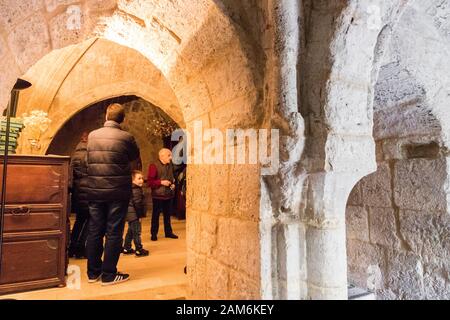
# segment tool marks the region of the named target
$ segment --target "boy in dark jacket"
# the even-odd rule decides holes
[[[134,254],[138,257],[149,256],[149,251],[145,250],[142,245],[141,234],[141,218],[146,217],[146,208],[145,197],[142,188],[144,181],[142,172],[136,170],[132,172],[132,196],[129,203],[127,216],[126,218],[128,222],[128,231],[125,238],[124,248],[122,252],[127,255]],[[133,240],[136,250],[132,250],[132,240]]]

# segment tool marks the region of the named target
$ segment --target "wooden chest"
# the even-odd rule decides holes
[[[66,253],[68,197],[69,157],[45,156],[33,156],[11,155],[8,159],[6,209],[4,220],[4,231],[1,269],[0,274],[0,295],[3,294],[65,285]],[[0,177],[3,169],[3,157],[0,157]]]

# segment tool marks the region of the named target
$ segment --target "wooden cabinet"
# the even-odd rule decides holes
[[[4,220],[4,232],[0,281],[0,295],[10,293],[65,285],[67,227],[68,197],[69,157],[45,156],[33,156],[11,155],[8,159],[6,209]],[[0,157],[0,177],[3,169],[3,157]]]

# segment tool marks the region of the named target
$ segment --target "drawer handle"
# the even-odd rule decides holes
[[[12,209],[12,215],[15,216],[23,216],[30,215],[31,209],[29,207],[22,206]]]

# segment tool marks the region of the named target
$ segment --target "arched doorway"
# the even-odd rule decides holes
[[[445,115],[450,100],[446,92],[449,69],[444,62],[449,42],[440,33],[427,8],[423,7],[421,2],[406,9],[397,23],[381,63],[381,68],[374,90],[374,122],[373,135],[376,145],[377,171],[361,180],[354,188],[348,201],[346,210],[347,228],[347,244],[349,280],[361,287],[372,289],[380,300],[447,299],[450,294],[445,271],[448,267],[450,247],[447,239],[450,234],[450,220],[448,216],[448,181],[449,177],[447,152],[448,140],[446,132],[449,124]],[[416,39],[412,43],[404,39]]]
[[[195,120],[202,120],[204,128],[214,127],[220,129],[253,126],[259,128],[262,113],[261,80],[247,55],[249,48],[243,45],[243,32],[235,27],[214,1],[169,4],[163,8],[155,1],[139,5],[131,3],[112,13],[111,9],[97,8],[87,19],[82,33],[65,37],[70,30],[56,27],[53,34],[55,47],[45,46],[40,51],[32,52],[20,47],[21,39],[39,38],[37,34],[22,32],[17,27],[10,40],[16,44],[10,56],[18,58],[20,66],[10,68],[9,76],[16,77],[24,73],[37,61],[49,54],[52,68],[44,73],[35,72],[36,79],[46,84],[34,97],[23,95],[23,101],[35,101],[27,106],[19,107],[19,114],[35,109],[44,109],[54,121],[43,137],[42,154],[66,120],[88,105],[106,99],[126,94],[136,95],[159,106],[177,122],[189,128]],[[188,224],[188,259],[189,297],[225,298],[260,297],[259,200],[259,167],[254,165],[209,165],[193,164],[188,174],[189,183],[193,186],[187,198]],[[31,8],[27,13],[35,17],[29,21],[38,25],[43,24],[38,8]],[[96,59],[97,55],[90,55],[90,49],[104,50],[109,44],[111,50],[105,50],[100,56],[107,59]],[[97,24],[101,17],[101,30],[94,35],[90,27]],[[82,62],[91,72],[83,74],[78,67]],[[76,77],[80,81],[70,82],[70,76]],[[122,68],[132,64],[133,69]],[[217,278],[217,269],[223,277]],[[244,262],[241,256],[248,256]],[[183,116],[176,120],[177,114]]]
[[[145,182],[143,191],[146,195],[147,217],[142,220],[142,239],[144,248],[150,251],[150,256],[138,260],[133,256],[122,255],[119,261],[118,268],[131,274],[133,281],[123,284],[120,291],[110,290],[105,290],[100,294],[92,290],[82,282],[80,290],[72,290],[68,288],[59,290],[59,298],[64,299],[179,299],[186,297],[187,276],[183,272],[186,265],[186,221],[177,215],[178,197],[172,203],[172,226],[175,234],[180,238],[176,240],[165,239],[161,234],[158,242],[150,242],[150,223],[153,204],[150,191]],[[65,122],[50,143],[47,154],[71,156],[83,133],[92,131],[101,127],[105,120],[107,106],[112,103],[120,103],[125,107],[126,115],[122,128],[134,136],[141,152],[142,171],[146,181],[148,165],[157,161],[158,151],[165,146],[166,133],[179,127],[162,110],[141,98],[132,95],[113,98],[98,102],[83,109]],[[69,263],[69,268],[80,268],[82,280],[86,271],[86,260],[72,258]],[[35,299],[45,299],[49,298],[49,292],[30,293]],[[75,217],[72,213],[71,220],[72,227]],[[26,298],[28,294],[21,294],[20,298]],[[162,230],[163,221],[161,217],[160,225]],[[157,274],[158,281],[154,281]],[[126,234],[128,226],[125,227]]]

